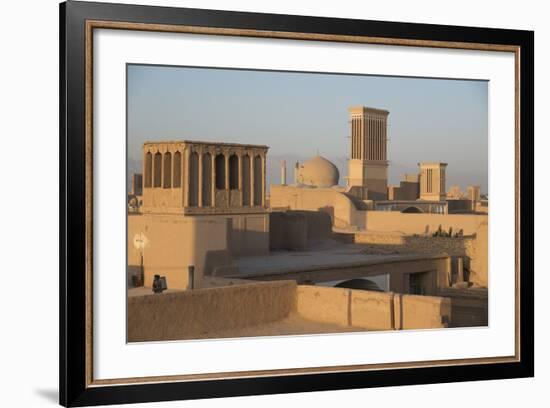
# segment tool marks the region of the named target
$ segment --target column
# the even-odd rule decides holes
[[[155,149],[153,150],[152,148],[151,153],[151,159],[152,157],[151,164],[151,187],[154,188],[155,186],[155,157],[157,150]]]
[[[216,178],[215,165],[216,151],[213,149],[209,149],[211,166],[211,206],[215,208],[216,188]]]
[[[355,119],[352,115],[351,122],[351,158],[354,159],[355,159]]]
[[[361,149],[361,154],[364,160],[369,160],[370,138],[369,120],[368,116],[364,116],[363,118],[362,125],[362,139],[363,143]]]
[[[188,145],[185,149],[185,153],[184,155],[185,159],[184,164],[186,170],[185,173],[184,187],[185,201],[185,206],[189,207],[190,201],[190,175],[191,171],[190,160],[190,148]]]
[[[252,151],[250,157],[250,190],[251,194],[250,199],[250,206],[253,207],[254,205],[255,193],[254,189],[255,181],[254,168],[254,164],[256,153],[255,151]]]
[[[382,160],[382,147],[381,122],[381,118],[378,118],[377,123],[377,129],[379,145],[378,148],[378,160]]]
[[[369,122],[368,120],[369,128],[369,160],[374,160],[374,146],[376,141],[374,139],[374,128],[372,118],[373,117],[369,116]]]
[[[161,151],[161,171],[160,184],[160,188],[164,188],[164,178],[165,156],[165,151]]]
[[[370,127],[371,123],[370,118],[369,116],[365,116],[364,119],[364,127],[363,125],[364,132],[363,136],[364,144],[362,152],[364,159],[369,160],[373,159],[372,158],[372,132]]]
[[[143,176],[142,177],[142,193],[146,186],[147,174],[147,151],[144,149],[143,148],[142,155],[142,172]]]
[[[382,118],[378,118],[378,130],[379,148],[379,160],[381,160],[383,159],[383,155],[382,151],[383,147],[382,128]]]
[[[170,184],[171,188],[174,188],[174,168],[175,156],[175,152],[171,151],[170,152],[171,156],[171,160],[170,173],[171,171]]]
[[[203,207],[203,151],[202,147],[200,147],[198,153],[198,205],[199,207]]]
[[[384,119],[383,122],[383,140],[384,144],[383,151],[383,160],[387,160],[387,119]]]
[[[262,169],[261,174],[262,172],[261,187],[261,192],[262,196],[261,203],[262,207],[265,207],[265,202],[266,188],[265,184],[266,176],[266,168],[265,151],[261,156],[261,163]]]
[[[238,182],[239,195],[240,199],[240,205],[242,206],[244,202],[243,176],[244,176],[243,168],[242,151],[237,155],[238,159],[238,167],[239,171]]]
[[[224,155],[225,175],[225,187],[226,191],[229,191],[229,160],[230,152],[225,150]],[[229,201],[229,196],[228,199]]]

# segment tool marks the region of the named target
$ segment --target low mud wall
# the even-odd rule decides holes
[[[406,295],[394,293],[311,286],[297,286],[297,293],[296,310],[299,315],[307,319],[371,330],[414,329],[442,328],[448,327],[451,321],[451,301],[443,297]]]
[[[303,285],[298,287],[294,281],[275,281],[178,292],[155,295],[132,296],[128,298],[128,338],[130,342],[205,338],[210,333],[247,328],[280,321],[292,315],[306,320],[349,328],[372,330],[423,329],[448,327],[452,319],[450,299],[441,297],[405,295],[390,293]]]
[[[202,289],[155,295],[128,297],[128,341],[147,341],[197,338],[209,332],[246,327],[275,321],[285,318],[295,308],[296,286],[295,281],[280,281],[276,282],[264,282],[251,284]]]

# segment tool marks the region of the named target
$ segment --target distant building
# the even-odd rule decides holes
[[[132,176],[130,194],[137,196],[141,196],[143,192],[143,178],[141,173],[134,173]]]
[[[132,175],[130,189],[130,191],[127,196],[128,212],[138,213],[142,204],[142,193],[143,179],[141,173],[136,173]]]
[[[420,171],[420,200],[433,201],[442,201],[446,199],[446,189],[445,185],[446,181],[446,175],[445,175],[447,163],[437,162],[424,162],[419,163]]]
[[[481,194],[480,193],[480,186],[468,186],[467,189],[467,195],[468,199],[475,202],[480,201]]]
[[[405,174],[403,180],[401,181],[399,186],[388,186],[388,200],[415,200],[419,198],[420,188],[419,178],[418,174]]]
[[[449,188],[447,192],[447,199],[463,199],[464,197],[464,193],[461,191],[460,186],[454,185]]]

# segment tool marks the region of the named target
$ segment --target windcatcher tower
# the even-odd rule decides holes
[[[419,163],[420,173],[420,199],[428,201],[442,201],[446,199],[446,171],[447,163],[437,162],[424,162]]]
[[[351,193],[362,199],[381,200],[387,200],[388,163],[387,158],[387,119],[389,111],[362,106],[360,107],[349,107],[351,126],[351,156],[349,160],[347,183]]]

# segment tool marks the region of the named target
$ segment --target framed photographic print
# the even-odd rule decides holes
[[[534,376],[533,153],[534,33],[525,31],[68,1],[60,5],[60,150],[61,215],[60,270],[60,404],[78,406],[522,377]]]

